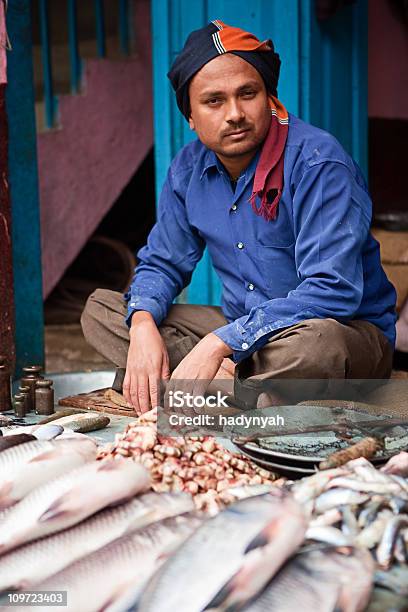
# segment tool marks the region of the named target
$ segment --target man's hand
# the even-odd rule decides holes
[[[137,413],[143,413],[158,405],[159,397],[159,381],[163,379],[168,380],[170,375],[168,354],[164,342],[150,313],[143,311],[138,311],[133,314],[130,332],[130,343],[127,360],[126,373],[123,388],[123,394],[127,402],[133,405]]]
[[[204,395],[209,383],[213,380],[225,358],[233,352],[215,333],[209,333],[193,348],[172,373],[170,382],[167,386],[166,393],[165,405],[167,405],[169,391],[182,389],[187,392],[197,395]],[[183,381],[180,385],[177,381]]]

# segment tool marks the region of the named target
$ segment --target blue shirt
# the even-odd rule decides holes
[[[232,350],[234,361],[238,363],[260,348],[278,331],[310,318],[333,318],[344,323],[356,319],[368,321],[377,326],[394,346],[395,340],[395,289],[388,280],[381,266],[379,244],[370,233],[372,206],[365,181],[359,168],[333,136],[289,114],[289,128],[284,161],[284,187],[276,219],[269,222],[254,213],[249,203],[259,152],[239,178],[234,192],[227,172],[214,153],[197,140],[185,146],[172,162],[160,197],[157,222],[149,234],[147,245],[138,252],[139,263],[129,292],[125,297],[128,301],[128,325],[133,311],[144,310],[151,313],[157,325],[164,319],[174,299],[190,281],[192,273],[206,246],[223,287],[222,308],[228,324],[214,331]]]

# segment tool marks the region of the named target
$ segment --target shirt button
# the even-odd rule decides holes
[[[247,350],[249,347],[249,346],[245,341],[243,344],[242,342],[242,346],[241,344],[243,350]]]
[[[237,205],[235,204],[233,204],[231,208],[234,212],[235,211],[237,210]]]
[[[255,288],[253,284],[251,282],[248,286],[248,289],[251,291],[253,291]]]
[[[244,244],[242,242],[238,242],[237,245],[238,249],[242,249],[244,248]]]

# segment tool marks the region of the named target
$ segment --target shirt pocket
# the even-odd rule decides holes
[[[269,245],[271,246],[256,245],[253,252],[256,265],[261,276],[262,282],[270,297],[285,297],[289,291],[295,289],[299,283],[299,279],[297,275],[295,261],[295,240],[287,246]]]

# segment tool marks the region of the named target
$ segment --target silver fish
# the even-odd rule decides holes
[[[371,593],[374,564],[368,551],[355,549],[352,554],[346,556],[335,551],[327,551],[315,550],[299,554],[288,563],[284,567],[265,590],[263,594],[251,605],[244,610],[247,612],[292,612],[299,609],[303,612],[332,612],[336,610],[344,612],[356,612],[364,610],[369,601]]]
[[[321,494],[315,501],[314,508],[316,513],[319,514],[336,507],[346,505],[362,504],[369,499],[369,495],[348,489],[342,488],[335,489],[331,489]]]
[[[309,525],[311,527],[330,526],[336,524],[342,520],[342,512],[337,508],[332,508],[320,515],[311,519]]]
[[[339,529],[332,526],[321,526],[317,527],[309,527],[306,532],[305,539],[313,540],[326,543],[336,547],[349,546],[353,545],[353,538],[345,534]]]
[[[341,467],[320,471],[313,475],[302,479],[294,484],[292,490],[295,500],[303,504],[318,497],[326,488],[331,479],[341,476],[350,474],[350,472],[346,467],[342,466]]]
[[[195,506],[192,497],[185,493],[159,493],[149,492],[112,508],[106,508],[77,525],[63,531],[26,544],[0,557],[0,591],[7,589],[26,589],[58,572],[78,559],[104,546],[115,539],[158,520],[193,511]]]
[[[95,443],[91,438],[82,440],[70,440],[50,441],[36,440],[12,447],[0,454],[0,509],[3,509],[19,501],[37,487],[56,477],[82,465],[96,458],[97,448]]]
[[[303,541],[306,525],[304,514],[296,502],[282,491],[249,498],[237,502],[203,524],[176,552],[162,568],[143,593],[138,608],[138,612],[199,612],[205,608],[228,609],[238,609],[249,599],[257,594],[279,568],[293,553]],[[184,578],[180,589],[180,576]]]
[[[130,460],[109,460],[97,461],[86,464],[35,489],[12,508],[0,525],[0,554],[12,549],[19,545],[49,534],[54,533],[78,523],[107,505],[128,499],[137,493],[147,490],[150,484],[149,472],[141,465]]]
[[[379,566],[385,569],[389,568],[392,562],[394,549],[399,532],[403,528],[408,527],[408,515],[398,515],[389,520],[384,530],[379,546],[378,546],[376,555]]]
[[[32,429],[32,433],[37,439],[42,440],[50,440],[55,438],[61,434],[64,430],[63,426],[55,424],[49,425],[40,425]]]
[[[370,549],[374,547],[382,538],[386,525],[393,516],[393,514],[389,509],[384,509],[379,512],[375,520],[368,525],[355,537],[355,545]]]
[[[358,525],[360,528],[364,528],[371,524],[375,519],[379,512],[382,507],[384,506],[385,502],[384,498],[380,496],[375,496],[377,497],[371,499],[369,503],[362,509],[358,517]]]
[[[360,531],[355,513],[353,511],[350,506],[342,506],[341,510],[343,522],[342,527],[342,532],[353,537],[357,535]]]
[[[102,610],[126,610],[131,602],[136,598],[146,582],[167,556],[173,552],[202,522],[197,516],[185,515],[166,519],[152,524],[145,528],[117,539],[102,548],[80,559],[45,581],[36,585],[36,590],[54,591],[62,590],[68,592],[68,606],[63,608],[67,612],[96,612]],[[61,612],[61,607],[50,606],[48,612]]]
[[[327,490],[337,487],[365,493],[377,493],[383,495],[402,495],[403,493],[400,484],[388,478],[388,482],[370,482],[362,481],[352,477],[340,477],[332,480],[327,486]]]

